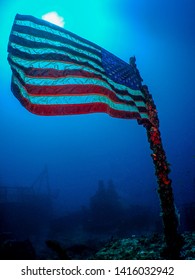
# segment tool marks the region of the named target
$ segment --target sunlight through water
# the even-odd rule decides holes
[[[60,26],[60,27],[64,27],[65,24],[64,19],[63,17],[59,16],[57,12],[53,11],[43,15],[42,18],[42,19],[54,24]]]

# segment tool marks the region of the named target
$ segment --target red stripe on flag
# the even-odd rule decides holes
[[[109,99],[115,102],[126,104],[130,105],[135,106],[135,103],[132,101],[127,101],[117,98],[116,94],[112,91],[104,87],[103,87],[96,85],[76,85],[76,84],[56,86],[38,86],[26,84],[25,88],[29,95],[34,96],[56,96],[84,95],[96,94],[108,97]]]
[[[133,112],[115,110],[111,108],[106,104],[102,103],[98,103],[76,104],[69,104],[63,105],[65,104],[55,105],[48,105],[32,104],[28,99],[24,98],[21,94],[17,94],[17,97],[23,106],[32,113],[39,115],[47,116],[64,115],[84,114],[95,113],[106,113],[113,117],[119,118],[132,119],[142,119],[139,113]],[[147,118],[146,121],[148,121]]]
[[[90,72],[80,69],[70,70],[68,69],[64,70],[60,70],[48,68],[26,68],[25,70],[25,74],[30,77],[37,78],[61,78],[69,76],[75,77],[73,76],[79,77],[94,78],[98,78],[102,80],[103,80],[102,76],[101,75]]]

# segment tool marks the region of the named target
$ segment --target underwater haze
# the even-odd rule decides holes
[[[163,144],[171,170],[170,176],[177,208],[182,215],[183,205],[195,202],[195,83],[194,75],[195,55],[195,4],[193,0],[146,0],[72,0],[35,0],[28,3],[24,0],[1,0],[0,7],[1,15],[0,20],[1,36],[0,53],[1,57],[0,62],[1,83],[0,100],[1,109],[0,114],[0,187],[7,188],[33,188],[38,192],[48,192],[52,201],[52,209],[54,217],[61,217],[80,210],[89,214],[89,209],[93,210],[99,198],[100,205],[102,196],[106,200],[106,190],[109,197],[113,195],[116,207],[112,208],[111,213],[117,208],[123,217],[122,207],[126,207],[127,211],[135,211],[130,206],[142,209],[152,209],[152,213],[149,219],[151,224],[160,216],[160,205],[157,191],[158,187],[145,128],[137,124],[137,120],[129,120],[113,118],[103,113],[83,115],[46,117],[33,115],[23,107],[13,95],[10,88],[11,80],[11,70],[7,60],[7,45],[14,18],[17,13],[24,15],[30,15],[40,18],[50,12],[56,12],[64,20],[64,28],[104,48],[128,63],[130,57],[135,55],[137,66],[143,79],[143,84],[147,85],[157,107],[160,123],[160,128]],[[91,214],[86,217],[85,228],[96,231],[95,224],[99,220],[98,214],[93,212],[96,222],[92,222]],[[121,204],[116,204],[119,199]],[[42,204],[46,203],[43,199]]]

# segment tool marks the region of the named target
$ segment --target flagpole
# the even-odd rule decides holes
[[[157,111],[152,96],[149,92],[147,86],[143,85],[141,90],[145,98],[151,125],[143,124],[146,128],[148,140],[152,151],[152,154],[151,154],[155,168],[155,174],[157,178],[158,186],[158,191],[162,213],[164,235],[166,246],[163,251],[162,256],[168,259],[180,259],[180,252],[183,244],[183,240],[182,236],[178,233],[179,219],[175,206],[173,192],[171,184],[172,182],[168,175],[170,172],[170,166],[167,161],[165,151],[163,148],[159,126],[159,121]],[[135,57],[130,59],[130,64],[139,75],[139,72],[136,66],[135,61]],[[140,76],[141,82],[142,80]]]

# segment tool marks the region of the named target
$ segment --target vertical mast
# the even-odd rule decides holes
[[[147,86],[143,85],[141,89],[145,97],[150,121],[151,125],[143,124],[146,128],[148,140],[152,151],[152,157],[155,169],[155,174],[157,178],[158,186],[158,191],[162,213],[163,224],[164,228],[164,234],[166,245],[164,252],[164,257],[170,259],[180,259],[180,251],[183,244],[182,236],[178,233],[178,229],[179,221],[174,202],[174,198],[171,184],[172,182],[168,175],[170,172],[170,168],[166,158],[165,150],[163,148],[159,126],[159,121],[157,111],[152,96],[149,92]],[[135,63],[135,58],[130,58],[130,64],[134,69],[137,73],[140,76]],[[142,81],[141,76],[140,79]]]

